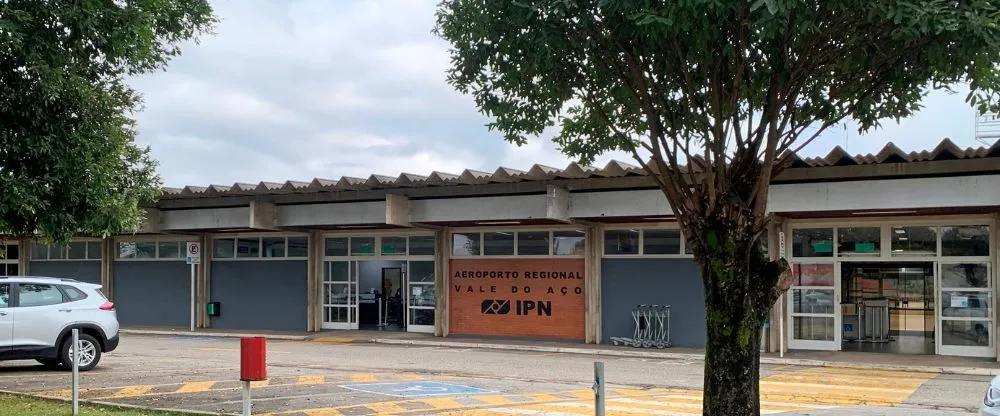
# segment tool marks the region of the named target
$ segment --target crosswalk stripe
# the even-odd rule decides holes
[[[369,382],[376,381],[377,377],[374,373],[356,373],[350,375],[351,382]]]
[[[174,392],[176,393],[195,393],[209,391],[213,387],[216,382],[212,381],[207,381],[203,382],[196,382],[186,383]]]
[[[131,386],[123,388],[111,395],[111,398],[125,398],[143,395],[147,393],[152,390],[156,386],[150,385],[143,385],[141,386]]]
[[[321,384],[325,383],[325,377],[321,375],[308,375],[306,376],[299,376],[296,381],[296,384],[300,385]]]

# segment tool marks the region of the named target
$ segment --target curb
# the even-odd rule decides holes
[[[576,354],[598,356],[687,360],[704,360],[703,354],[621,350],[539,346],[511,344],[473,343],[459,342],[388,339],[376,339],[370,341],[374,343],[392,345],[429,346],[434,347],[488,349],[494,350]],[[763,364],[856,369],[921,372],[940,374],[990,376],[1000,375],[1000,368],[903,365],[883,364],[859,364],[847,362],[806,359],[762,357],[759,362]]]
[[[199,337],[224,338],[262,337],[272,340],[280,340],[303,341],[309,340],[309,336],[266,334],[236,333],[205,332],[193,331],[145,330],[121,329],[118,331],[123,334],[138,335],[176,336]]]
[[[183,415],[198,415],[215,416],[224,415],[223,413],[203,411],[166,408],[157,408],[134,405],[79,399],[79,404],[86,404],[110,408],[136,410],[154,411],[168,413],[175,413]],[[0,390],[0,394],[33,399],[43,401],[72,403],[72,399],[37,396],[31,393],[4,390]]]

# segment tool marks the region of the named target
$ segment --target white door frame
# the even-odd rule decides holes
[[[936,302],[935,313],[935,347],[938,355],[950,355],[991,358],[996,356],[996,336],[992,332],[996,326],[995,291],[996,284],[995,269],[992,263],[986,261],[988,283],[986,288],[944,288],[941,283],[943,275],[942,266],[950,264],[980,264],[984,262],[976,261],[947,260],[936,262],[935,273],[935,298]],[[971,293],[986,293],[990,294],[989,316],[981,318],[965,318],[953,317],[947,318],[943,317],[942,308],[944,307],[942,293],[946,291],[957,291]],[[977,322],[988,320],[987,326],[989,346],[963,346],[947,345],[943,344],[944,322],[951,321]]]
[[[788,303],[787,311],[788,349],[817,350],[828,350],[835,351],[841,349],[842,335],[842,317],[840,311],[841,293],[841,276],[839,262],[831,258],[829,262],[817,261],[800,264],[832,265],[834,277],[833,286],[801,286],[793,285],[785,295]],[[833,309],[831,313],[794,313],[795,306],[794,301],[794,294],[795,290],[833,290]],[[797,339],[795,337],[794,317],[808,317],[833,318],[833,329],[834,336],[832,341]]]
[[[406,288],[404,293],[405,301],[405,319],[407,332],[434,333],[434,324],[428,325],[415,325],[410,322],[410,316],[411,308],[415,310],[435,310],[435,306],[415,306],[411,305],[411,298],[413,295],[413,287],[420,287],[422,289],[426,287],[434,287],[436,282],[432,281],[428,283],[411,283],[410,278],[412,276],[411,267],[415,261],[434,261],[432,260],[408,260],[406,266],[404,287]]]

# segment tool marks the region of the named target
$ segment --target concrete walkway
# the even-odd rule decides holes
[[[426,334],[385,331],[352,331],[342,330],[317,332],[271,331],[237,331],[206,329],[192,330],[172,328],[122,328],[122,334],[188,336],[238,338],[248,336],[261,336],[274,340],[304,341],[338,343],[374,343],[392,345],[433,347],[576,354],[598,356],[686,360],[704,360],[704,350],[691,348],[648,349],[602,344],[589,344],[543,340],[456,336],[441,338]],[[992,376],[1000,375],[1000,364],[992,359],[928,355],[906,355],[829,351],[790,351],[781,356],[776,353],[761,354],[761,363],[765,364],[907,371],[946,374]]]

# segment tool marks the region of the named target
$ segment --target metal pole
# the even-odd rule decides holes
[[[79,360],[81,349],[79,343],[79,329],[75,328],[72,331],[72,411],[72,415],[75,416],[79,415]]]
[[[784,295],[779,297],[779,322],[778,326],[779,332],[779,357],[783,358],[784,354],[784,318],[785,312],[783,303]]]
[[[595,380],[593,388],[595,395],[595,416],[605,416],[605,393],[604,370],[604,366],[603,362],[594,362],[594,378]]]
[[[191,266],[191,275],[190,284],[191,288],[190,307],[190,331],[195,331],[196,311],[196,266],[193,262],[190,266]]]
[[[243,382],[242,397],[243,395],[243,416],[251,416],[251,411],[252,407],[251,402],[251,381],[245,379]]]

